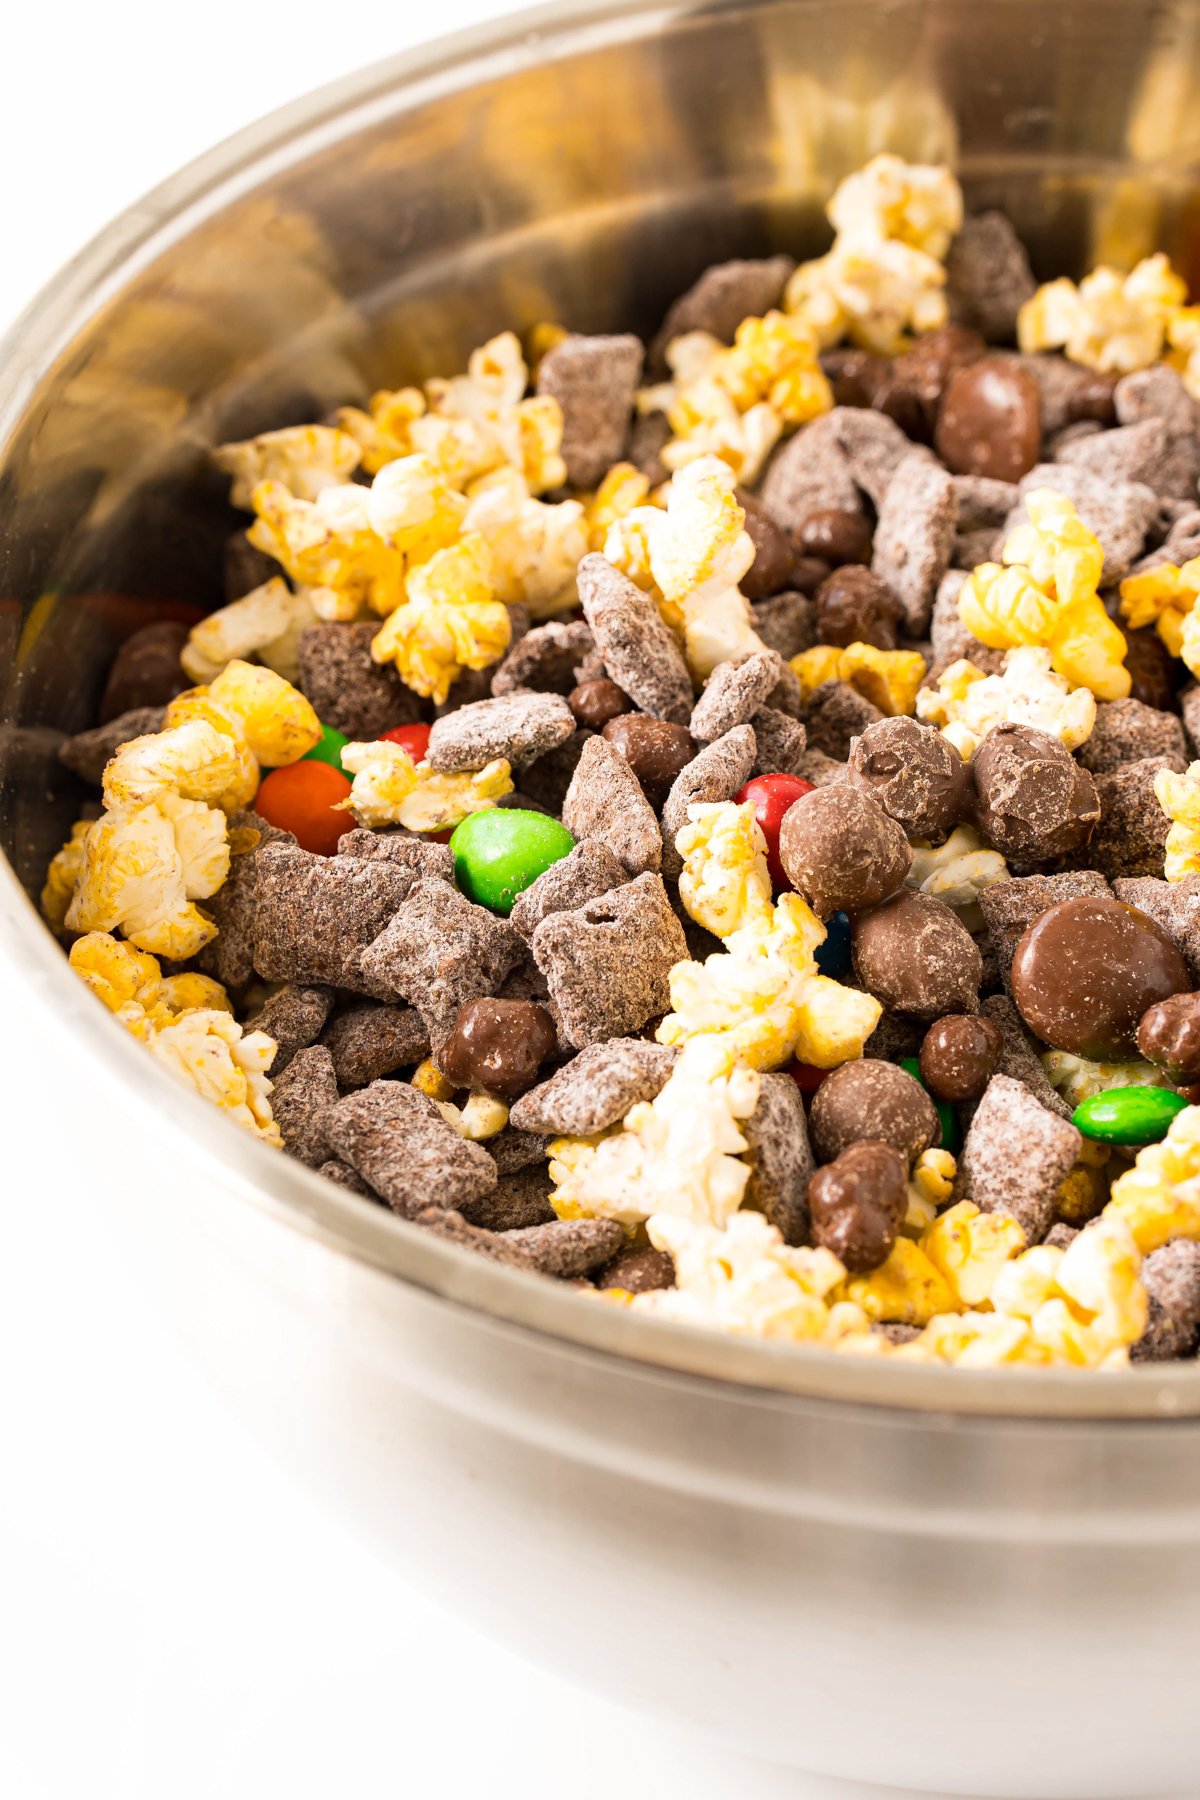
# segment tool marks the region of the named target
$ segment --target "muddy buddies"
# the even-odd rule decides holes
[[[580,1304],[619,1306],[693,1325],[902,1360],[1094,1368],[1197,1355],[1200,1329],[1200,316],[1165,257],[1040,285],[1002,215],[967,217],[952,174],[882,155],[840,184],[830,202],[831,248],[808,264],[782,256],[710,267],[673,305],[655,338],[577,335],[557,321],[492,338],[457,372],[214,452],[245,525],[229,545],[227,601],[192,628],[156,623],[126,639],[106,680],[97,723],[61,750],[79,785],[79,821],[48,869],[41,905],[79,977],[152,1057],[259,1138],[362,1199],[484,1257],[577,1287]]]

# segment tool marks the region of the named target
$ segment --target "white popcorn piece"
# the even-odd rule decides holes
[[[308,424],[267,432],[248,440],[226,444],[213,451],[213,459],[219,468],[234,477],[229,497],[233,506],[249,509],[253,506],[253,491],[260,482],[270,480],[281,482],[295,497],[313,502],[325,489],[343,484],[359,465],[362,451],[352,436],[334,427]]]
[[[293,592],[281,578],[274,578],[210,615],[192,629],[179,658],[184,671],[195,683],[209,683],[233,660],[255,657],[291,683],[300,676],[297,648],[300,632],[319,618],[316,608],[307,591]]]
[[[701,1221],[667,1214],[653,1215],[647,1228],[653,1246],[670,1254],[675,1264],[676,1287],[634,1297],[635,1309],[687,1323],[756,1337],[797,1341],[838,1341],[867,1334],[870,1325],[860,1308],[842,1305],[831,1308],[827,1298],[846,1275],[842,1263],[826,1249],[790,1248],[759,1213],[738,1212],[720,1229]]]
[[[729,803],[691,805],[688,810],[689,823],[676,834],[676,846],[685,863],[679,882],[680,897],[690,917],[722,940],[748,924],[770,925],[772,914],[772,891],[766,856],[766,842],[754,816],[753,806],[748,802],[739,806]]]
[[[977,899],[982,890],[1011,878],[1007,865],[1000,853],[984,848],[983,840],[973,828],[964,825],[956,828],[941,846],[914,845],[912,862],[905,884],[944,901],[970,930],[979,930],[984,923]]]
[[[353,777],[350,796],[339,807],[352,813],[358,824],[373,830],[397,824],[418,832],[438,831],[457,824],[471,813],[494,807],[499,798],[513,789],[510,766],[505,759],[494,759],[481,770],[449,775],[436,773],[427,761],[415,764],[402,746],[383,740],[346,744],[341,754],[342,765]]]
[[[1058,738],[1068,749],[1075,750],[1089,738],[1096,719],[1096,700],[1089,687],[1074,686],[1052,669],[1050,650],[1030,644],[1008,651],[1001,675],[988,675],[964,658],[944,670],[936,687],[923,687],[917,697],[917,717],[937,726],[967,761],[989,730],[1002,723],[1024,724]]]
[[[1122,1063],[1094,1061],[1057,1050],[1042,1053],[1041,1060],[1051,1085],[1073,1109],[1085,1100],[1110,1089],[1138,1086],[1170,1086],[1163,1072],[1141,1059]]]

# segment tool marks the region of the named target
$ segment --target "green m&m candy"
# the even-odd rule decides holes
[[[553,864],[567,856],[576,844],[572,835],[562,824],[545,814],[513,808],[495,808],[472,813],[456,827],[450,839],[455,878],[460,890],[471,900],[507,917],[519,895]]]
[[[961,1143],[956,1109],[951,1103],[939,1100],[930,1095],[938,1116],[941,1132],[941,1147],[955,1155]],[[911,1057],[902,1059],[899,1066],[928,1091],[921,1073],[918,1058]]]
[[[1173,1120],[1189,1104],[1182,1095],[1170,1089],[1156,1086],[1139,1085],[1105,1090],[1082,1101],[1072,1114],[1072,1122],[1084,1136],[1106,1143],[1139,1146],[1162,1140]]]
[[[322,726],[322,734],[320,739],[301,761],[320,761],[329,765],[342,774],[348,775],[341,762],[341,753],[348,743],[348,739],[341,733],[328,726]]]

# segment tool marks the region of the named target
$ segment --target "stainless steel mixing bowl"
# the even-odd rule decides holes
[[[5,341],[0,372],[0,639],[7,668],[0,753],[4,975],[50,1032],[68,1110],[116,1121],[104,1168],[165,1303],[232,1405],[313,1490],[480,1623],[580,1682],[805,1768],[914,1787],[1006,1795],[1121,1796],[1188,1783],[1193,1775],[1189,1698],[1200,1668],[1200,1372],[1193,1366],[1084,1377],[877,1367],[809,1351],[718,1339],[625,1315],[439,1244],[255,1144],[159,1073],[78,986],[27,901],[74,810],[54,757],[60,734],[86,724],[113,646],[114,594],[212,602],[231,513],[205,455],[213,441],[320,414],[383,383],[452,369],[493,329],[556,317],[584,329],[653,328],[669,299],[707,262],[730,253],[819,247],[822,201],[838,178],[880,147],[957,165],[971,204],[1002,204],[1048,273],[1165,246],[1189,272],[1198,262],[1194,171],[1200,139],[1200,5],[1119,0],[794,0],[696,9],[636,3],[563,6],[511,19],[372,69],[291,107],[211,153],[114,223],[50,286]]]

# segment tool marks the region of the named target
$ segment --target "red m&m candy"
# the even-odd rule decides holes
[[[781,773],[772,773],[751,778],[734,796],[738,804],[749,802],[753,805],[755,818],[766,840],[768,865],[773,887],[778,891],[791,889],[779,855],[779,836],[784,815],[800,799],[814,791],[814,784],[798,776]]]
[[[354,827],[354,819],[348,812],[335,809],[337,803],[346,799],[351,791],[351,782],[328,763],[316,760],[304,760],[273,770],[263,779],[254,802],[254,810],[269,823],[294,834],[302,849],[322,855],[334,855],[340,836]]]
[[[380,740],[397,744],[408,753],[414,764],[424,761],[427,753],[431,729],[429,725],[418,723],[394,728],[380,734]]]

